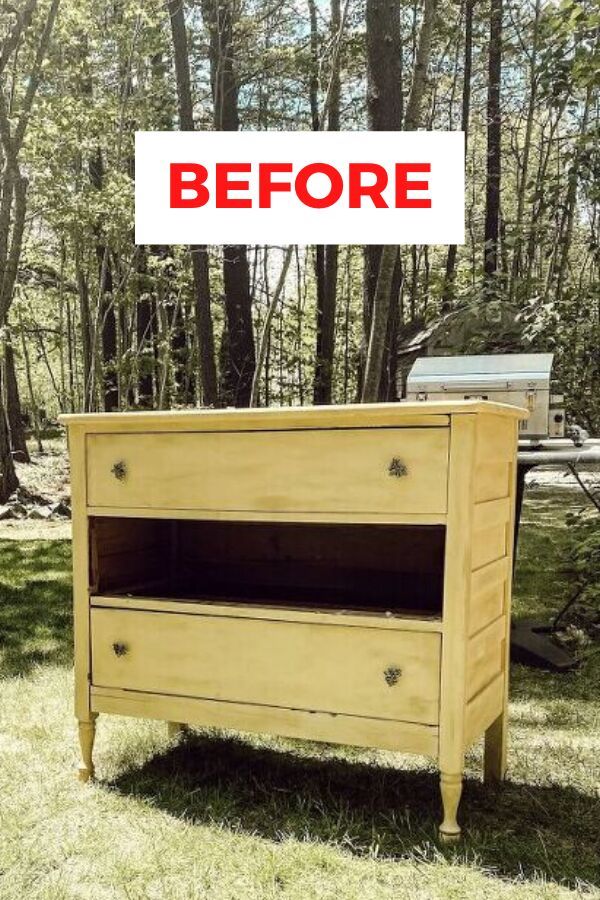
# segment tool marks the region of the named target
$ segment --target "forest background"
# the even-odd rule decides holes
[[[571,417],[596,434],[600,431],[600,10],[594,0],[96,0],[14,0],[0,5],[0,503],[17,487],[13,460],[26,461],[28,428],[42,441],[42,427],[60,412],[208,406],[332,403],[400,399],[403,391],[408,346],[425,333],[449,352],[554,351],[555,373]],[[135,246],[133,230],[134,131],[139,130],[413,130],[417,128],[466,131],[466,244],[460,247],[256,246]]]

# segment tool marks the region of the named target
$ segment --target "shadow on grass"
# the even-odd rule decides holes
[[[71,548],[69,541],[7,541],[0,541],[0,675],[5,677],[26,675],[34,666],[42,664],[71,664],[72,654]]]
[[[184,742],[147,762],[142,768],[126,772],[108,786],[122,794],[146,800],[170,814],[191,823],[214,824],[276,840],[320,841],[334,844],[358,856],[376,855],[395,859],[417,854],[419,859],[432,858],[440,811],[438,779],[434,772],[393,770],[350,760],[306,758],[266,748],[255,748],[235,738],[208,737],[190,734]],[[574,885],[579,880],[599,884],[597,800],[570,788],[507,783],[491,790],[480,782],[466,779],[463,799],[464,839],[457,849],[440,848],[443,855],[465,857],[505,878],[543,878]]]
[[[587,501],[581,492],[528,487],[526,494],[523,523],[520,532],[513,595],[513,618],[517,621],[521,619],[531,619],[544,626],[552,623],[557,614],[576,592],[578,587],[571,557],[573,547],[569,531],[565,524],[565,517],[567,513],[586,506]],[[600,694],[600,667],[597,652],[574,652],[581,660],[580,666],[571,672],[559,673],[514,665],[511,668],[511,699],[554,701],[581,700],[595,702]]]
[[[185,742],[148,761],[142,768],[125,772],[108,786],[124,795],[146,800],[173,816],[194,823],[215,824],[276,840],[288,837],[332,844],[358,856],[431,858],[440,815],[438,780],[434,772],[397,770],[345,759],[308,758],[274,749],[256,748],[239,739],[190,735]],[[448,858],[467,858],[507,879],[538,878],[575,885],[579,881],[600,885],[597,798],[567,787],[509,783],[493,791],[472,778],[466,781],[462,809],[466,837],[457,850],[440,848]],[[71,664],[72,655],[70,542],[0,541],[0,675],[25,675],[37,664]],[[515,687],[522,698],[588,697],[593,679],[592,670],[561,676],[518,670]],[[532,597],[544,605],[539,576],[533,569],[527,573]],[[548,587],[553,583],[548,567]]]

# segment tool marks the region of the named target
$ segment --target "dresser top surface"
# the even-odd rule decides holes
[[[458,401],[409,402],[308,407],[276,407],[249,409],[205,409],[74,414],[60,416],[59,421],[68,427],[78,426],[89,432],[109,432],[153,430],[157,428],[168,430],[210,431],[312,428],[400,427],[411,425],[449,425],[449,416],[467,414],[488,414],[515,419],[527,419],[528,411],[511,405],[475,400]]]

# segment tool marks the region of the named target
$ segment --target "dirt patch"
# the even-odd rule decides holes
[[[16,467],[21,489],[20,495],[25,508],[23,518],[0,521],[0,538],[19,540],[65,540],[71,538],[71,522],[63,517],[52,514],[47,519],[36,519],[32,509],[50,509],[62,502],[70,503],[70,474],[66,440],[62,438],[53,438],[44,441],[44,450],[41,454],[30,444],[31,464],[17,463]],[[582,493],[576,481],[564,466],[537,467],[527,475],[527,485],[531,488],[557,488],[572,492]],[[581,467],[581,477],[590,487],[597,483],[600,476],[599,467]]]
[[[69,465],[66,440],[54,438],[43,442],[44,450],[40,453],[30,445],[29,449],[31,458],[31,463],[16,463],[17,473],[21,487],[28,493],[49,505],[59,502],[64,499],[69,499],[70,495]]]
[[[526,477],[526,485],[533,487],[549,487],[561,489],[581,490],[574,476],[567,470],[565,466],[550,466],[546,467],[539,467],[531,471]],[[580,466],[579,473],[584,483],[592,488],[600,479],[600,467],[596,466],[595,468],[590,467],[585,469]]]
[[[0,540],[70,540],[72,532],[70,521],[39,521],[27,519],[21,520],[9,520],[0,522]]]
[[[0,508],[0,538],[20,540],[29,539],[69,539],[71,534],[70,511],[70,474],[66,440],[61,437],[44,440],[42,452],[30,444],[31,463],[16,463],[16,469],[19,480],[19,487],[8,503]]]

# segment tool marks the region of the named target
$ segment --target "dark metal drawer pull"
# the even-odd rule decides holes
[[[122,481],[126,478],[127,474],[127,466],[125,462],[121,460],[116,462],[113,466],[111,470],[112,473],[117,480]]]
[[[128,648],[125,643],[115,642],[112,646],[114,652],[117,657],[121,657],[127,654]]]
[[[394,666],[389,666],[384,672],[384,678],[388,686],[391,687],[397,684],[402,674],[401,668]]]
[[[395,457],[391,461],[389,465],[388,472],[389,475],[395,477],[402,477],[407,475],[408,471],[406,466],[401,459]]]

